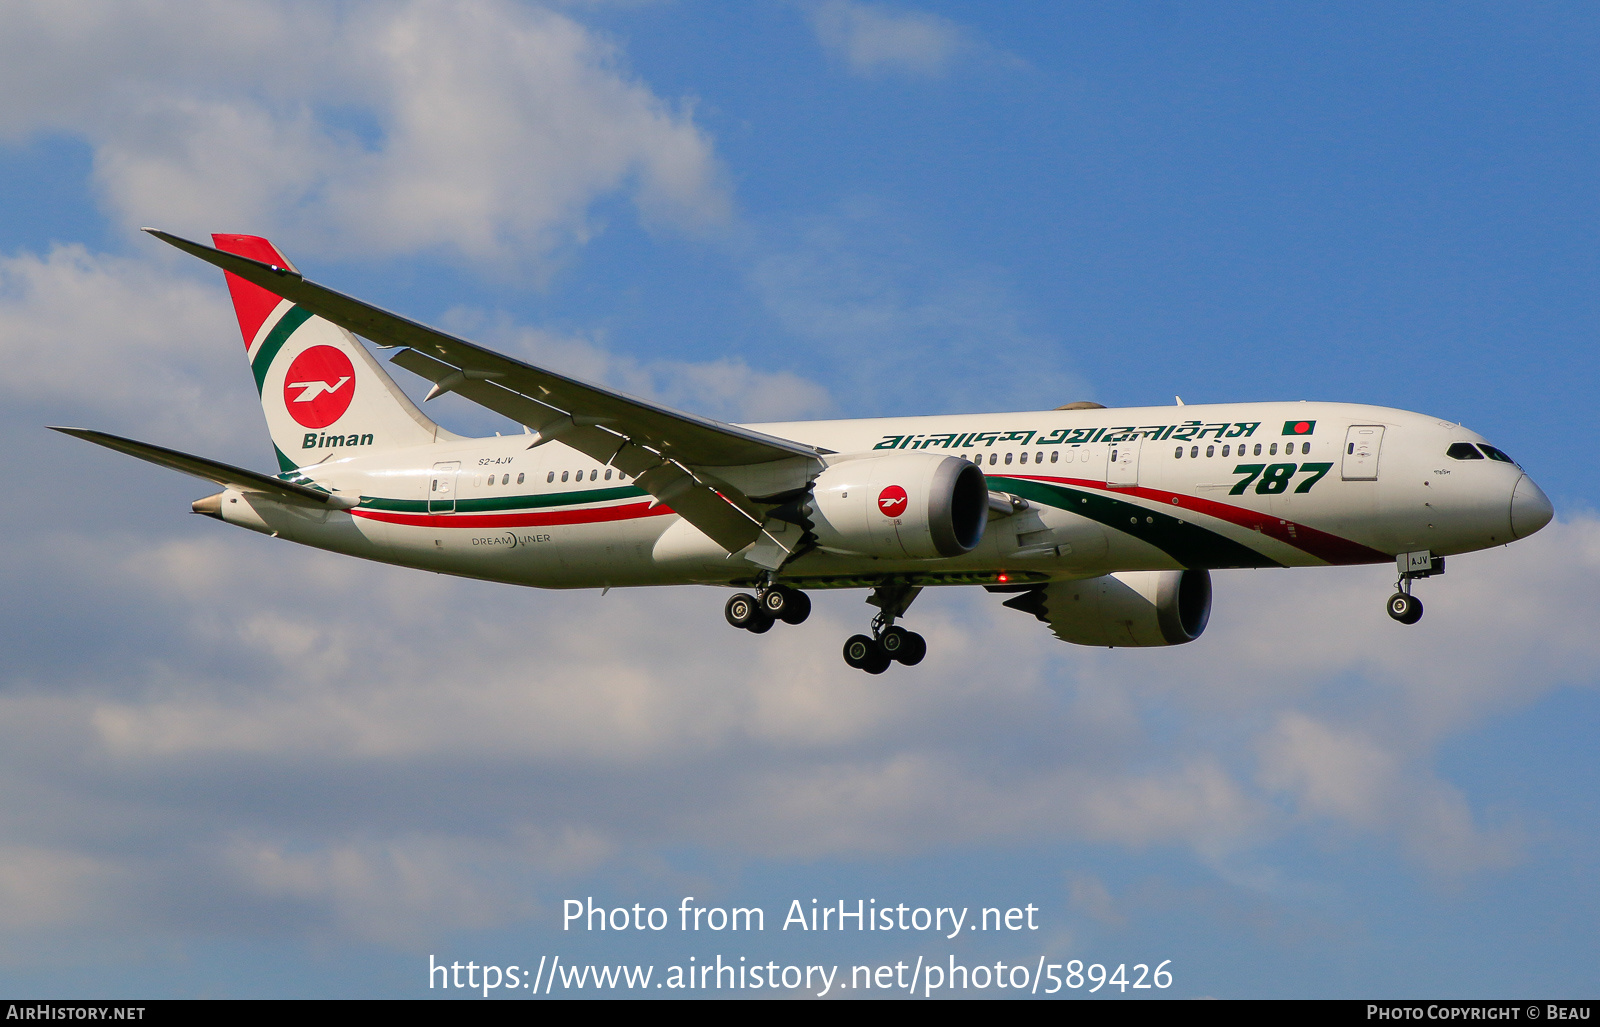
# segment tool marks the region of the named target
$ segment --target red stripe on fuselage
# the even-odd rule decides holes
[[[1299,549],[1330,564],[1343,565],[1388,562],[1390,556],[1359,543],[1295,522],[1205,498],[1144,487],[1111,487],[1103,481],[1098,481],[1017,474],[1006,476],[1093,489],[1112,495],[1129,495],[1205,514],[1261,533]]]
[[[355,509],[350,511],[352,515],[389,523],[423,527],[448,528],[506,528],[548,526],[607,522],[667,515],[675,512],[665,504],[652,507],[647,503],[640,502],[619,506],[557,511],[496,514],[414,514],[386,511]]]

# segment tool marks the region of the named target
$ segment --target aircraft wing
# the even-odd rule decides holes
[[[392,361],[435,384],[428,398],[452,391],[530,428],[536,433],[532,446],[556,440],[636,477],[638,486],[672,508],[732,553],[758,539],[765,514],[758,500],[801,486],[821,468],[825,450],[665,407],[510,358],[312,282],[290,268],[274,266],[147,228],[157,238],[291,301],[314,314],[386,348],[404,347]]]
[[[358,497],[337,495],[256,472],[200,457],[102,432],[78,428],[50,426],[53,430],[87,441],[242,492],[261,494],[299,504],[348,510],[358,504]]]

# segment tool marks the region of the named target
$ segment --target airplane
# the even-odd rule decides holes
[[[735,425],[700,417],[510,358],[309,281],[264,237],[214,234],[212,247],[148,228],[144,231],[223,270],[277,455],[278,473],[261,473],[94,430],[54,429],[221,486],[192,504],[193,512],[308,546],[434,572],[544,588],[610,588],[686,584],[732,587],[725,620],[754,634],[807,619],[811,589],[870,589],[871,627],[845,641],[845,663],[872,674],[923,660],[927,641],[900,623],[924,587],[974,585],[1005,596],[1002,605],[1037,617],[1065,642],[1114,648],[1178,645],[1199,639],[1211,615],[1211,570],[1396,563],[1397,583],[1386,610],[1398,623],[1415,624],[1423,613],[1411,583],[1443,572],[1445,557],[1507,544],[1542,529],[1553,517],[1551,501],[1511,457],[1457,422],[1379,406],[1307,401],[1117,408],[1079,401],[1054,410]],[[425,401],[452,392],[522,425],[522,434],[464,438],[436,424],[404,393],[357,336],[394,353],[391,363],[433,383]]]

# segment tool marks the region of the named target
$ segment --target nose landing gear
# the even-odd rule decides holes
[[[1428,550],[1397,555],[1398,580],[1396,584],[1397,592],[1388,599],[1387,612],[1395,620],[1403,624],[1416,624],[1423,616],[1423,606],[1420,599],[1411,594],[1411,581],[1444,573],[1445,558],[1434,556]]]

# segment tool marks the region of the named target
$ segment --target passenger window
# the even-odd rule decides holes
[[[1183,446],[1178,446],[1175,451],[1175,457],[1181,459],[1183,455]]]
[[[998,461],[998,453],[989,453],[989,463],[991,466],[996,464]]]
[[[1192,446],[1190,452],[1191,458],[1198,458],[1199,454],[1199,446]]]
[[[1261,456],[1262,448],[1261,444],[1254,444],[1254,455]]]
[[[590,473],[589,480],[592,481],[597,481],[599,473],[598,469],[592,469]]]
[[[1276,455],[1278,450],[1278,443],[1272,443],[1269,448],[1269,455]]]
[[[521,485],[525,483],[525,472],[523,473],[519,473],[517,480],[517,484]]]
[[[1043,452],[1036,452],[1035,457],[1035,463],[1037,464],[1043,462]]]
[[[609,468],[607,468],[604,473],[604,480],[610,481],[612,478],[613,470]]]
[[[1303,442],[1302,445],[1301,451],[1303,455],[1309,455],[1311,447],[1309,442]]]
[[[1004,464],[1008,465],[1012,464],[1013,460],[1013,455],[1011,452],[1007,452],[1004,456]]]
[[[561,481],[566,483],[569,479],[569,471],[563,471],[561,475]]]
[[[1458,460],[1480,460],[1484,458],[1472,444],[1464,442],[1451,443],[1446,452],[1447,457]]]
[[[1025,465],[1028,461],[1028,454],[1024,451],[1020,456],[1020,463]]]
[[[1051,458],[1051,463],[1055,463],[1059,461],[1060,451],[1052,451]]]
[[[1206,448],[1206,456],[1209,458],[1215,456],[1215,445],[1208,445]]]
[[[1507,454],[1495,447],[1485,444],[1480,444],[1480,448],[1490,459],[1502,462],[1515,464],[1515,461]]]
[[[555,474],[553,470],[547,473],[547,483],[551,483],[554,482]]]

